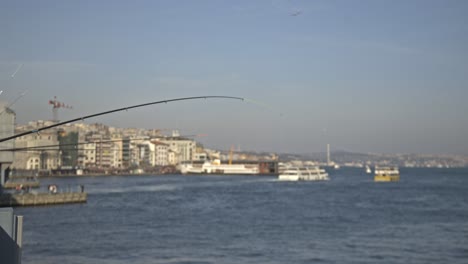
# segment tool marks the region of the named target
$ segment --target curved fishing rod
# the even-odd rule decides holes
[[[98,113],[89,115],[82,117],[69,120],[40,128],[25,132],[20,133],[12,136],[0,139],[0,143],[6,141],[19,137],[39,132],[48,129],[59,126],[78,121],[82,121],[86,119],[99,116],[121,111],[125,111],[130,109],[153,105],[178,101],[190,100],[203,99],[209,99],[213,98],[226,99],[240,100],[244,101],[244,98],[239,97],[227,96],[197,96],[195,97],[188,97],[171,99],[159,101],[130,106]]]

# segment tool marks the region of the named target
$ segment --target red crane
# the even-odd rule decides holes
[[[58,122],[58,108],[62,108],[71,109],[74,107],[65,104],[62,102],[57,101],[57,97],[55,95],[53,100],[49,100],[49,104],[50,104],[54,107],[52,108],[53,114],[53,121]]]

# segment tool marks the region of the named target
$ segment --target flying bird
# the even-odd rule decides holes
[[[302,11],[298,9],[298,10],[293,11],[290,15],[291,16],[298,16],[303,13],[302,12]]]

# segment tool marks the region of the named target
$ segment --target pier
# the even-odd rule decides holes
[[[87,192],[71,192],[69,193],[58,193],[54,194],[48,193],[35,193],[13,194],[5,193],[0,195],[0,207],[5,207],[28,206],[37,206],[52,205],[72,203],[87,203]]]
[[[3,186],[4,189],[14,189],[18,187],[19,186],[26,188],[39,188],[40,186],[40,185],[39,181],[7,181]]]

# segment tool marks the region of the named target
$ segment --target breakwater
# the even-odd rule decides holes
[[[13,194],[5,193],[0,195],[0,207],[30,206],[39,206],[60,204],[75,203],[87,203],[87,193],[83,192],[71,192],[69,193],[58,193],[54,194],[50,193],[37,193]]]

